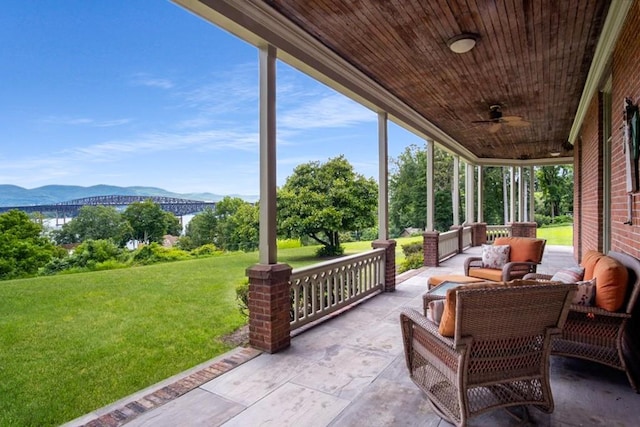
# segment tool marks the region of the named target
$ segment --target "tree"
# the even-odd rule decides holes
[[[217,224],[218,220],[215,211],[208,206],[204,211],[194,216],[187,226],[185,233],[185,238],[180,238],[180,247],[183,249],[190,250],[206,244],[216,244]],[[188,243],[187,247],[182,247],[187,241]]]
[[[218,220],[217,230],[218,230],[218,246],[227,250],[238,250],[247,251],[256,250],[259,245],[259,207],[243,201],[232,214]]]
[[[77,216],[69,222],[63,225],[61,229],[53,232],[54,239],[58,244],[83,242],[87,240],[109,240],[118,245],[124,245],[129,239],[131,235],[131,228],[126,220],[114,207],[100,206],[87,206],[82,207]]]
[[[342,253],[338,232],[362,230],[375,225],[377,200],[377,183],[371,178],[367,178],[354,172],[353,168],[342,155],[324,163],[314,162],[299,165],[278,192],[278,224],[280,233],[287,237],[292,238],[307,236],[323,246],[319,252],[320,255],[334,255]]]
[[[60,254],[50,241],[41,235],[42,231],[42,225],[32,222],[26,213],[16,210],[0,214],[0,278],[7,279],[27,276],[36,274],[39,268],[48,263],[54,257]]]
[[[572,212],[573,208],[573,166],[560,165],[558,166],[544,166],[537,169],[537,181],[539,188],[542,193],[543,204],[547,214],[553,219],[556,215]]]
[[[150,200],[133,203],[127,207],[123,214],[124,217],[128,222],[131,227],[133,239],[146,243],[155,242],[161,243],[164,236],[172,225],[168,223],[168,217],[165,212],[161,209],[159,205]]]
[[[426,197],[427,191],[426,177],[427,173],[426,158],[426,150],[416,145],[410,145],[395,159],[390,160],[394,168],[390,175],[389,189],[390,197],[389,215],[391,235],[397,236],[406,228],[410,227],[422,229],[426,229],[427,203]],[[453,223],[452,197],[453,173],[453,156],[441,149],[435,146],[434,155],[434,202],[435,208],[434,228],[443,231],[448,230]]]

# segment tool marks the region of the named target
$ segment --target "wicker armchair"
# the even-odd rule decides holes
[[[509,245],[511,248],[510,262],[506,263],[501,269],[486,268],[483,266],[482,257],[470,257],[465,260],[464,268],[465,276],[474,277],[487,280],[498,281],[509,281],[523,278],[526,274],[537,272],[537,266],[541,263],[546,243],[546,239],[519,237],[503,237],[495,240],[494,245]]]
[[[566,318],[570,300],[576,287],[542,284],[497,287],[488,289],[459,289],[457,293],[455,327],[455,336],[450,339],[439,334],[437,325],[415,310],[406,309],[400,314],[406,361],[411,379],[423,390],[438,415],[455,425],[462,426],[472,417],[493,409],[515,406],[532,405],[549,414],[554,408],[549,381],[549,358],[551,336],[559,334]]]
[[[583,359],[596,362],[625,372],[630,384],[634,391],[638,392],[640,373],[640,342],[638,342],[640,334],[640,305],[638,301],[640,294],[640,261],[626,254],[610,251],[607,255],[619,261],[627,268],[629,275],[626,298],[623,307],[617,312],[612,312],[593,306],[571,305],[567,320],[561,336],[554,339],[552,343],[552,354]],[[528,274],[524,278],[538,280],[549,280],[553,276],[542,274]]]

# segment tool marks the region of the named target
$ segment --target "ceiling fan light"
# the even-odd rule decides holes
[[[477,34],[469,33],[464,33],[453,37],[446,42],[450,50],[456,53],[460,54],[468,52],[474,48],[479,37]]]
[[[562,154],[559,152],[552,152],[549,154],[553,157],[558,157]]]

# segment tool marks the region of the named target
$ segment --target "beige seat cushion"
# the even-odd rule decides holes
[[[473,268],[469,270],[469,276],[473,277],[497,282],[502,280],[502,270],[486,268]]]

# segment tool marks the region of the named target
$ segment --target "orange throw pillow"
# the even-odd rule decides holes
[[[604,255],[600,252],[595,250],[588,250],[583,256],[582,261],[580,265],[585,269],[583,280],[587,281],[592,279],[594,276],[594,270],[597,263]]]
[[[545,240],[541,239],[521,237],[501,237],[494,240],[494,245],[510,245],[510,261],[515,262],[534,262],[538,263],[541,262]]]
[[[478,283],[473,283],[452,288],[447,291],[445,304],[441,319],[439,326],[439,332],[442,336],[449,337],[453,337],[455,332],[456,297],[457,290],[464,289],[486,289],[504,285],[504,282],[482,282]]]
[[[626,294],[628,278],[628,272],[626,267],[612,257],[604,256],[598,260],[594,270],[593,275],[596,279],[596,295],[595,300],[596,306],[612,312],[617,311],[623,306]]]

